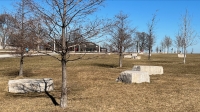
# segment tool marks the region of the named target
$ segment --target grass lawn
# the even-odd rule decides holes
[[[184,66],[182,59],[177,57],[177,54],[152,54],[150,62],[146,59],[149,57],[141,55],[142,60],[123,59],[123,68],[118,68],[118,55],[99,55],[97,58],[85,59],[93,55],[86,55],[83,60],[73,61],[67,63],[68,97],[68,107],[65,111],[59,107],[54,105],[49,97],[44,93],[36,93],[16,94],[8,93],[8,80],[17,78],[19,67],[19,58],[0,58],[0,111],[5,112],[60,112],[64,111],[73,112],[173,112],[171,111],[181,112],[185,111],[196,112],[200,111],[200,55],[196,54],[187,54],[186,63]],[[61,84],[61,63],[52,57],[44,56],[35,56],[33,57],[26,57],[24,61],[24,78],[52,78],[54,82],[54,91],[49,92],[56,100],[60,104]],[[163,66],[164,70],[164,75],[150,75],[150,83],[132,84],[117,83],[115,80],[123,70],[131,70],[134,65],[154,65]],[[76,57],[76,55],[71,55],[70,59]]]

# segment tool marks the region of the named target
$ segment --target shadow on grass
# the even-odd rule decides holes
[[[19,70],[13,70],[11,71],[5,72],[4,75],[10,77],[15,77],[19,76]],[[33,70],[30,69],[28,70],[23,71],[23,77],[30,77],[37,76],[37,74],[30,72]]]
[[[6,93],[7,98],[8,97],[13,97],[11,98],[15,97],[19,98],[23,98],[27,99],[25,97],[37,98],[38,97],[45,97],[47,95],[51,100],[54,105],[56,106],[60,105],[56,102],[55,96],[54,98],[51,94],[50,95],[47,88],[51,87],[53,84],[53,83],[49,85],[46,84],[49,82],[47,82],[43,79],[45,85],[43,86],[45,87],[43,91],[42,88],[40,84],[36,83],[30,83],[30,85],[28,86],[24,85],[24,83],[19,83],[23,86],[17,86],[18,90],[22,90],[24,92],[20,93],[8,93],[10,92]]]
[[[45,84],[45,92],[46,94],[51,100],[54,105],[57,106],[59,105],[56,101],[54,97],[52,95],[51,96],[47,90],[47,86],[48,88],[47,83],[43,78],[43,80]]]
[[[7,92],[6,95],[7,97],[18,98],[27,98],[25,97],[32,98],[40,98],[48,96],[51,100],[52,102],[55,106],[59,106],[59,105],[56,100],[55,97],[54,97],[47,91],[46,91],[42,93],[35,93],[37,92],[29,93],[11,93]]]
[[[4,74],[6,76],[12,77],[16,77],[19,76],[19,71],[15,70],[11,71],[10,71]]]
[[[114,68],[119,67],[117,65],[113,64],[107,64],[97,63],[92,64],[95,66],[108,68]]]
[[[50,95],[48,91],[45,91],[46,95],[50,98],[52,102],[55,106],[59,106],[59,105],[55,99],[52,95]]]
[[[45,97],[46,96],[45,93],[38,93],[34,92],[24,93],[11,93],[7,92],[6,95],[6,96],[16,98],[27,98],[25,97],[32,98],[36,98]]]

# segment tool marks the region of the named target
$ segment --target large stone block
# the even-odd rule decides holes
[[[127,58],[131,59],[132,57],[132,55],[124,55],[124,58]]]
[[[184,58],[184,54],[178,54],[178,58]],[[186,58],[186,55],[185,56]]]
[[[130,83],[139,83],[146,82],[150,82],[150,77],[148,73],[146,72],[137,71],[127,70],[128,71],[121,72],[120,75],[116,80],[117,82],[121,81],[119,82]]]
[[[145,54],[142,52],[138,53],[141,54]]]
[[[163,72],[163,67],[161,66],[147,66],[135,65],[132,70],[135,71],[142,71],[150,73],[148,74],[150,75],[163,74],[164,70]]]
[[[53,80],[50,78],[46,78],[42,79],[23,79],[13,80],[9,80],[8,85],[9,87],[8,90],[9,88],[8,92],[15,93],[19,93],[34,92],[52,91],[53,89]]]
[[[137,53],[133,53],[130,55],[134,56],[137,56]]]

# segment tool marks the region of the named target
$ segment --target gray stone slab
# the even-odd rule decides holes
[[[9,80],[8,85],[9,89],[8,87],[8,92],[15,93],[20,93],[33,92],[37,92],[52,91],[53,89],[53,80],[50,78],[46,78],[42,79],[23,79],[13,80]]]
[[[127,58],[131,59],[132,57],[132,55],[124,55],[124,58]]]
[[[137,56],[137,53],[133,53],[130,55],[134,56]]]
[[[147,72],[135,71],[130,70],[126,70],[126,71],[120,73],[119,77],[115,80],[118,82],[129,83],[137,83],[150,82],[150,77],[148,73]]]
[[[184,54],[178,54],[178,58],[184,58]],[[185,56],[186,58],[186,55]]]
[[[147,66],[139,65],[135,65],[132,70],[135,71],[142,71],[147,72],[150,74],[148,75],[153,75],[160,74],[160,75],[164,73],[163,67],[161,66]]]

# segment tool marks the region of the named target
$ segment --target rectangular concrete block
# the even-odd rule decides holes
[[[127,58],[131,59],[132,57],[132,55],[124,55],[124,58]]]
[[[178,58],[184,58],[184,54],[178,54]],[[185,56],[186,58],[186,55]]]
[[[134,56],[137,56],[137,53],[133,53],[130,55]]]
[[[150,77],[148,73],[147,72],[135,71],[130,70],[126,70],[126,71],[120,73],[120,75],[116,80],[117,82],[121,81],[119,82],[130,83],[136,83],[149,82],[150,84]]]
[[[15,93],[19,93],[34,92],[52,91],[53,89],[53,80],[50,78],[45,78],[43,79],[23,79],[13,80],[9,80],[8,85],[9,89],[8,87],[8,92]]]
[[[142,71],[150,73],[148,74],[150,75],[163,74],[164,70],[163,72],[163,67],[161,66],[147,66],[135,65],[132,70],[135,71]]]

